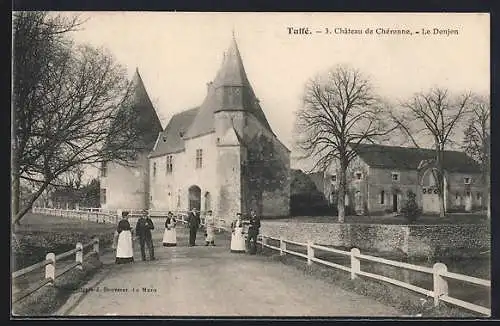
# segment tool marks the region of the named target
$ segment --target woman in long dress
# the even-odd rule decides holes
[[[117,230],[115,234],[116,244],[115,246],[116,250],[116,255],[115,264],[121,264],[130,263],[134,261],[133,252],[132,229],[128,220],[128,212],[122,212],[122,219],[118,224]]]
[[[163,242],[163,246],[169,247],[174,246],[176,246],[176,220],[173,215],[172,212],[169,212],[165,223],[165,229],[162,242]]]
[[[245,253],[245,243],[244,232],[243,223],[241,217],[241,213],[237,213],[237,219],[232,223],[231,228],[232,226],[231,245],[231,252],[234,253]]]
[[[206,235],[206,240],[205,238],[206,243],[205,246],[215,246],[214,242],[215,234],[215,219],[213,215],[211,210],[209,210],[205,219]]]

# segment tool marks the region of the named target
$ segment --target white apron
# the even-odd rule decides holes
[[[211,243],[209,242],[213,242],[215,239],[215,222],[213,216],[211,219],[207,219],[206,223],[206,237],[205,241]]]
[[[175,225],[176,224],[172,223],[167,226],[171,229],[165,228],[165,229],[162,242],[164,246],[176,246],[176,232]]]
[[[245,240],[243,232],[243,227],[241,226],[239,227],[235,227],[233,230],[231,238],[231,252],[242,253],[246,252],[245,251]]]
[[[124,230],[123,232],[122,230],[118,236],[118,238],[116,250],[116,257],[119,258],[129,258],[133,257],[133,255],[132,234],[130,230]]]

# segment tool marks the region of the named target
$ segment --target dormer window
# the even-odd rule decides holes
[[[355,179],[358,180],[362,180],[363,175],[362,172],[355,172]]]
[[[393,182],[394,181],[398,181],[400,180],[400,176],[398,172],[392,172],[391,177]]]
[[[464,184],[469,185],[471,182],[471,178],[469,177],[464,177]]]

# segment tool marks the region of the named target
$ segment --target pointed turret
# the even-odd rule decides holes
[[[137,118],[135,127],[138,129],[138,133],[143,144],[146,150],[151,150],[154,146],[158,133],[162,131],[161,123],[150,99],[137,67],[132,80],[133,93],[132,106],[135,114]]]
[[[225,111],[242,111],[250,113],[255,116],[265,128],[272,132],[271,128],[248,80],[243,64],[242,58],[235,38],[234,33],[228,50],[223,53],[223,59],[220,67],[213,82],[209,84],[207,95],[186,137],[190,138],[202,135],[214,131],[214,123],[213,118],[215,113]]]

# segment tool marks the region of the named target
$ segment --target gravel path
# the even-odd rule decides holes
[[[187,230],[178,228],[178,247],[161,247],[161,234],[158,230],[154,235],[157,260],[142,262],[137,247],[135,253],[136,262],[128,265],[113,265],[114,257],[109,253],[102,256],[104,267],[85,287],[74,293],[66,303],[56,314],[73,316],[84,315],[170,316],[379,316],[402,316],[401,313],[372,299],[342,290],[334,285],[315,278],[305,276],[298,269],[268,260],[264,257],[230,253],[228,235],[218,235],[217,247],[207,247],[203,246],[187,247]],[[196,243],[201,245],[203,236],[200,232]]]

